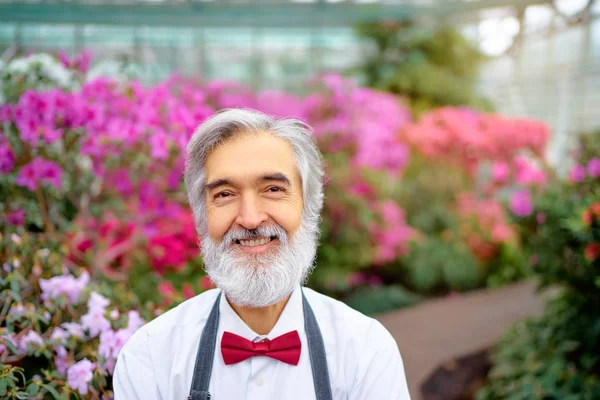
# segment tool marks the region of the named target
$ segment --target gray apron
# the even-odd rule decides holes
[[[217,336],[219,317],[219,305],[222,292],[217,297],[202,333],[198,349],[190,392],[187,400],[210,400],[209,386],[217,340]],[[302,296],[305,328],[307,339],[315,392],[317,400],[332,400],[332,395],[325,351],[322,336],[312,309],[302,290]]]

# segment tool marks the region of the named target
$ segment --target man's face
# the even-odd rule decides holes
[[[219,146],[208,155],[205,166],[207,189],[205,194],[208,226],[208,235],[214,242],[221,243],[226,233],[232,229],[254,230],[261,226],[281,226],[290,240],[300,226],[303,206],[301,182],[293,149],[287,142],[268,133],[242,134]],[[255,240],[236,240],[231,243],[231,249],[240,256],[260,257],[260,255],[275,252],[279,249],[280,239],[272,237],[260,237]]]

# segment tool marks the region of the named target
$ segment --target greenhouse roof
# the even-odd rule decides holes
[[[187,26],[191,27],[214,26],[348,26],[362,21],[389,19],[393,20],[420,17],[442,18],[458,14],[476,13],[484,9],[521,6],[532,4],[548,3],[548,0],[360,0],[353,1],[345,0],[255,0],[249,1],[201,0],[97,0],[59,2],[5,1],[0,0],[0,22],[35,23],[170,26]]]

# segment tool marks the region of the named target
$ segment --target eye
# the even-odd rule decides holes
[[[220,192],[215,195],[214,198],[218,199],[219,198],[223,198],[230,197],[231,193],[227,192]]]
[[[274,186],[267,188],[267,192],[273,193],[282,192],[284,191],[284,189],[280,187]]]

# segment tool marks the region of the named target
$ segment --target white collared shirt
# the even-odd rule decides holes
[[[221,296],[218,336],[209,390],[212,400],[246,400],[316,399],[306,337],[300,286],[292,294],[272,331],[267,335],[258,335],[245,324],[230,306],[225,297]],[[334,400],[410,400],[402,361],[396,342],[390,334],[378,321],[363,315],[340,302],[304,287],[305,295],[315,314],[323,339]],[[140,328],[125,345],[119,355],[113,379],[115,400],[185,400],[189,394],[200,336],[220,289],[213,289],[192,298]],[[298,330],[302,344],[299,364],[295,366],[264,356],[255,356],[233,365],[225,366],[220,349],[220,340],[225,330],[253,341],[272,339],[293,330]]]

